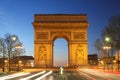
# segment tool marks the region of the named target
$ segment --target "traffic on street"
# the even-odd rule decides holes
[[[91,69],[71,69],[67,70],[62,68],[63,69],[54,70],[50,69],[52,70],[42,70],[32,71],[28,72],[30,71],[26,71],[10,74],[11,75],[2,76],[1,75],[0,80],[118,80],[120,79],[120,75],[118,74],[108,73],[97,70]]]

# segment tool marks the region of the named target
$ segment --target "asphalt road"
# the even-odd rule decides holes
[[[77,71],[64,71],[63,75],[62,73],[61,75],[59,71],[53,71],[52,73],[41,79],[39,80],[89,80],[84,76],[80,75]],[[23,79],[23,80],[28,77],[38,73],[39,72],[31,72],[31,73],[27,75],[14,78],[8,79],[6,80],[18,80]],[[30,80],[34,80],[41,76],[42,76],[47,73],[50,71],[48,71],[43,74],[38,75],[29,79]]]
[[[46,71],[36,71],[32,72],[28,73],[30,72],[26,72],[19,74],[15,75],[15,76],[13,79],[11,76],[11,79],[9,78],[8,79],[6,78],[0,77],[0,80],[115,80],[120,80],[120,76],[118,75],[112,74],[108,74],[103,72],[97,71],[90,69],[79,69],[75,70],[64,70],[64,73],[62,74],[61,75],[59,70],[50,72],[49,70],[45,72]],[[23,74],[25,75],[20,75]],[[8,77],[10,76],[6,76]]]

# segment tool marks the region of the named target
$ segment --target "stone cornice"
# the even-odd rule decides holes
[[[33,23],[89,23],[86,21],[54,21],[50,20],[52,21],[36,21]]]
[[[77,22],[79,23],[75,22],[77,23],[73,23],[69,22],[71,23],[33,23],[33,25],[35,28],[39,28],[42,29],[40,28],[47,29],[79,29],[86,28],[90,25],[87,23],[81,23]]]
[[[77,15],[82,16],[87,16],[87,14],[35,14],[35,16],[62,16],[60,15],[69,16],[79,16]]]
[[[44,43],[44,44],[47,43],[52,44],[52,41],[48,40],[35,40],[34,42],[35,44]]]
[[[87,15],[85,14],[36,14],[34,17],[34,22],[87,22]]]
[[[83,40],[85,41],[69,41],[69,44],[76,44],[77,43],[88,44],[87,40]]]

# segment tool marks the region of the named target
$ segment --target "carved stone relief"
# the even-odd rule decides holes
[[[46,53],[47,55],[46,48],[46,47],[42,45],[39,47],[39,61],[46,61],[46,55],[47,57]]]
[[[74,32],[73,35],[73,39],[78,39],[82,40],[83,39],[84,41],[85,37],[85,32]]]
[[[76,56],[76,62],[78,65],[80,61],[84,60],[84,50],[82,45],[80,44],[78,44],[76,48],[75,54]]]
[[[51,37],[58,32],[56,31],[52,31],[51,33]]]
[[[71,36],[71,32],[67,31],[69,32],[65,31],[52,31],[51,33],[51,37],[58,33],[59,34],[63,34],[67,35],[68,38],[69,36],[69,40]]]
[[[48,36],[48,32],[36,32],[37,36],[35,37],[38,39],[48,39],[49,35]]]

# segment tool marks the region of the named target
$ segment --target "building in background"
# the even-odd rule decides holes
[[[17,56],[19,57],[15,57],[11,59],[11,64],[10,62],[11,66],[11,70],[15,70],[19,68],[21,69],[24,68],[30,68],[34,67],[34,57],[32,56]],[[4,65],[5,69],[7,69],[8,65],[8,59],[6,57],[4,60]],[[0,58],[0,68],[4,67],[3,66],[3,58]],[[6,70],[6,71],[7,71],[8,70]]]
[[[91,65],[97,66],[98,64],[98,58],[97,54],[89,54],[88,57],[88,64]]]

